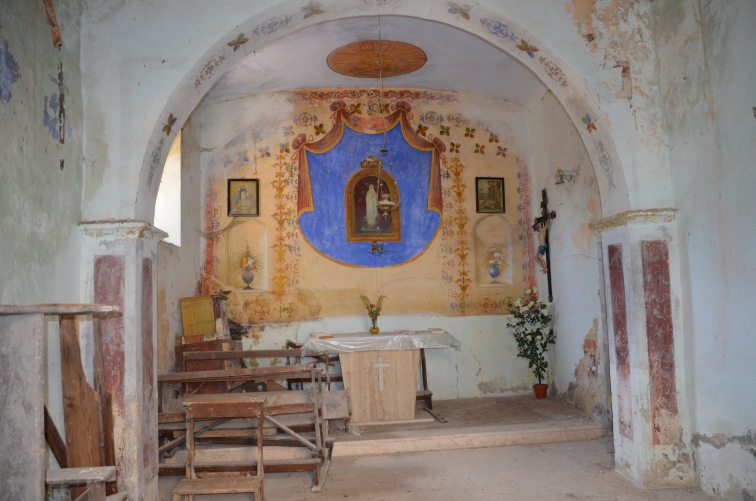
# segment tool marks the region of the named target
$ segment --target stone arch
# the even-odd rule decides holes
[[[519,60],[555,95],[576,127],[587,150],[598,181],[604,217],[630,210],[630,204],[625,171],[619,159],[613,138],[606,127],[597,127],[597,122],[609,123],[608,118],[595,101],[585,81],[580,77],[534,35],[498,11],[477,6],[473,15],[462,24],[452,9],[425,9],[422,17],[412,12],[417,6],[402,4],[374,8],[375,12],[360,11],[353,14],[345,0],[343,9],[334,9],[304,18],[300,2],[288,1],[230,28],[226,35],[198,57],[192,69],[177,85],[164,107],[159,120],[153,127],[142,161],[135,199],[135,215],[137,219],[152,221],[154,217],[154,204],[162,171],[170,146],[170,131],[180,129],[206,93],[223,73],[247,55],[242,51],[233,51],[232,44],[241,32],[256,46],[272,42],[298,29],[312,26],[313,18],[318,23],[364,15],[405,16],[447,24],[484,40]],[[522,47],[539,46],[537,54]]]

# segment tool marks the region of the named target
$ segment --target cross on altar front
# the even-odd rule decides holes
[[[382,392],[384,389],[384,374],[383,370],[390,366],[388,363],[384,362],[382,357],[378,357],[378,363],[371,364],[374,369],[378,369],[379,389]]]

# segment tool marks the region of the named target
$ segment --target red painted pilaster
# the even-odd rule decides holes
[[[644,296],[648,345],[650,397],[653,440],[654,445],[678,443],[681,439],[681,434],[677,400],[672,314],[668,248],[665,240],[641,241]]]
[[[622,244],[613,244],[608,246],[611,303],[615,346],[616,366],[617,381],[616,382],[617,397],[618,426],[620,434],[626,438],[633,440],[633,428],[631,412],[630,389],[630,372],[629,349],[627,325],[627,314],[626,293],[624,277]]]

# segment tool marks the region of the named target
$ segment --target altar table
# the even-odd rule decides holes
[[[412,421],[415,417],[415,405],[417,389],[420,349],[439,348],[458,348],[461,343],[443,329],[429,329],[424,331],[396,331],[378,334],[360,333],[336,334],[312,333],[302,348],[302,355],[338,354],[345,388],[351,393],[351,424],[359,424],[401,422]]]

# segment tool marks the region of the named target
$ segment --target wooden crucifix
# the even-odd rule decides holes
[[[553,301],[550,264],[549,239],[549,230],[551,223],[556,217],[556,211],[548,211],[548,199],[546,189],[542,189],[542,200],[540,205],[541,211],[541,215],[535,218],[532,228],[537,234],[539,243],[536,255],[536,259],[543,272],[547,274],[548,294],[549,303]]]

